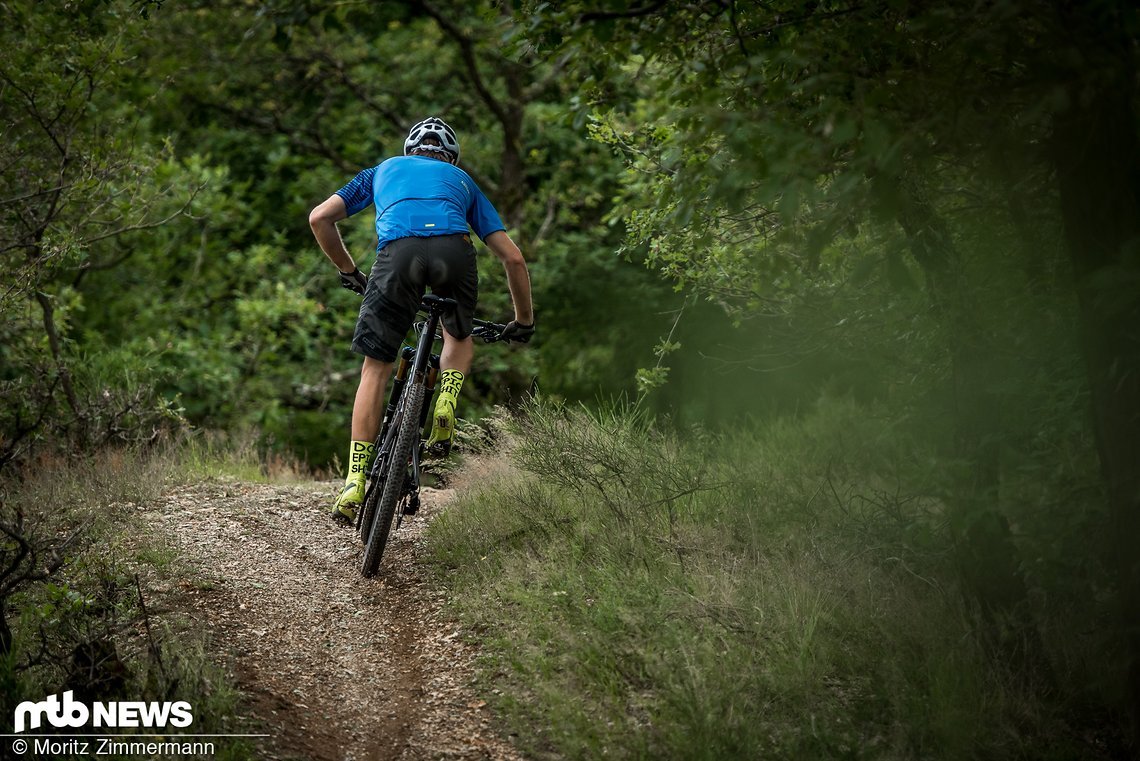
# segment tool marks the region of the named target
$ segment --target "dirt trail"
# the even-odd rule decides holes
[[[259,758],[312,760],[515,759],[521,758],[495,731],[491,714],[472,685],[473,647],[464,643],[459,626],[441,613],[442,593],[434,589],[419,559],[424,525],[447,504],[452,492],[426,489],[420,514],[405,522],[388,547],[380,574],[371,580],[359,576],[360,543],[353,530],[334,525],[324,512],[337,484],[270,485],[214,482],[175,490],[155,506],[162,525],[180,548],[182,557],[199,569],[199,580],[186,590],[192,606],[237,677],[253,717],[272,736],[260,742]]]

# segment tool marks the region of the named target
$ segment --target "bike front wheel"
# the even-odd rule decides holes
[[[404,493],[408,480],[408,473],[413,447],[417,445],[420,437],[420,413],[424,400],[424,387],[422,383],[408,382],[404,392],[406,396],[400,419],[394,423],[397,427],[396,442],[387,461],[382,484],[379,489],[379,497],[366,534],[362,566],[362,574],[367,577],[373,576],[379,568],[380,560],[386,545],[399,499]]]

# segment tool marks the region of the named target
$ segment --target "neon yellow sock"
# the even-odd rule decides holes
[[[375,444],[370,441],[359,441],[353,440],[350,445],[349,464],[348,475],[345,482],[363,485],[368,471],[375,456],[376,450]]]
[[[450,369],[441,371],[440,380],[440,391],[434,408],[432,433],[426,445],[431,448],[438,444],[444,444],[446,452],[450,451],[450,443],[454,435],[455,423],[455,412],[459,395],[464,379],[464,374],[457,370]]]
[[[441,371],[440,380],[440,391],[436,406],[438,412],[441,405],[447,403],[450,407],[450,411],[453,416],[458,402],[458,397],[465,379],[464,374],[457,370],[449,369]]]

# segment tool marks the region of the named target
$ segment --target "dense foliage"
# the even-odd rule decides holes
[[[24,459],[36,442],[88,444],[149,437],[174,415],[205,429],[258,428],[268,443],[324,465],[342,449],[358,361],[347,349],[356,310],[355,297],[342,291],[306,225],[307,212],[366,166],[399,152],[408,124],[427,113],[445,114],[461,130],[466,168],[490,195],[531,261],[545,338],[534,352],[479,352],[469,396],[470,412],[520,396],[538,376],[547,391],[581,399],[633,389],[633,371],[652,357],[646,342],[669,291],[641,268],[613,254],[621,236],[605,218],[620,163],[574,128],[566,105],[571,90],[557,63],[508,59],[494,42],[513,26],[509,17],[429,4],[316,6],[235,2],[153,5],[123,2],[78,4],[8,3],[4,7],[3,109],[11,122],[4,147],[3,266],[6,271],[3,382],[13,405],[5,408],[0,460]],[[505,279],[492,257],[483,256],[482,312],[494,320],[509,316]],[[341,225],[350,249],[367,270],[374,242],[370,213]]]
[[[1140,312],[1140,146],[1136,55],[1140,15],[1120,0],[873,1],[461,2],[454,0],[325,3],[312,0],[87,0],[45,4],[16,0],[0,4],[0,269],[0,466],[15,474],[45,450],[86,451],[110,442],[146,442],[178,427],[257,431],[264,447],[291,451],[319,468],[341,453],[358,362],[347,349],[356,304],[311,239],[306,213],[363,167],[398,152],[407,125],[432,113],[460,129],[466,168],[497,205],[531,264],[540,332],[528,350],[480,351],[464,397],[471,418],[536,386],[549,398],[586,402],[627,396],[665,425],[705,435],[785,424],[825,397],[847,397],[906,439],[925,494],[945,505],[943,540],[989,653],[1049,683],[1059,672],[1035,599],[1094,599],[1118,635],[1103,657],[1126,659],[1134,718],[1140,723]],[[494,319],[509,314],[505,283],[492,257],[482,257],[482,312]],[[369,214],[340,225],[351,253],[367,267],[373,243]]]

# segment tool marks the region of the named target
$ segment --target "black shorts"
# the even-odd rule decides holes
[[[455,234],[427,237],[408,237],[391,242],[378,253],[369,277],[352,344],[353,351],[384,362],[394,361],[400,346],[413,323],[427,285],[438,296],[455,299],[459,306],[441,319],[447,332],[462,340],[470,335],[478,291],[478,280],[475,250],[467,234]]]

